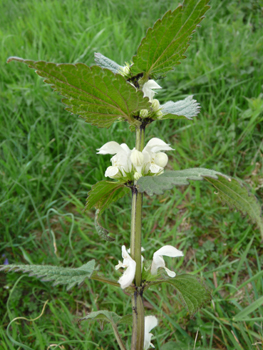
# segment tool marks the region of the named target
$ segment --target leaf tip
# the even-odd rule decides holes
[[[24,60],[25,59],[15,56],[10,56],[7,60],[6,64],[7,63],[11,63],[9,62],[16,60],[14,61],[18,61],[23,62]]]

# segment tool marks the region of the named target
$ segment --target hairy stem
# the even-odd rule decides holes
[[[132,297],[133,318],[133,322],[132,345],[131,350],[143,350],[144,342],[144,310],[142,294],[141,289],[141,273],[142,269],[141,262],[141,237],[142,215],[142,209],[143,195],[136,190],[138,189],[134,186],[132,189],[132,201],[131,224],[131,240],[130,244],[131,252],[131,256],[136,262],[135,284],[137,288]],[[142,126],[136,129],[136,149],[142,152],[144,145],[144,140],[145,130]]]

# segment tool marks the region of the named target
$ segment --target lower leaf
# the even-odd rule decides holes
[[[185,306],[188,310],[190,314],[193,314],[200,309],[203,305],[211,300],[211,294],[202,282],[201,284],[196,277],[192,275],[187,274],[183,274],[172,278],[158,280],[151,282],[146,286],[156,285],[162,283],[168,283],[172,285],[177,291],[180,299]]]

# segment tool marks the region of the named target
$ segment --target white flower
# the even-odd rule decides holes
[[[146,145],[142,152],[143,153],[146,160],[145,172],[147,173],[149,171],[154,174],[161,173],[163,172],[163,168],[167,165],[168,161],[168,156],[164,153],[158,151],[166,151],[173,150],[170,146],[160,139],[158,138],[152,138]]]
[[[122,289],[124,289],[131,285],[134,279],[135,275],[136,267],[136,263],[130,256],[127,251],[125,246],[123,244],[122,249],[122,251],[123,263],[119,261],[119,264],[115,266],[116,271],[117,270],[120,268],[127,268],[123,274],[118,281],[121,286]]]
[[[115,141],[111,141],[102,146],[98,151],[97,154],[111,154],[115,155],[111,159],[112,165],[107,168],[105,172],[105,176],[115,179],[130,176],[130,179],[138,180],[142,176],[147,175],[149,172],[153,175],[160,175],[167,164],[168,160],[168,156],[163,152],[159,152],[173,150],[171,147],[159,138],[152,138],[146,145],[142,152],[135,149],[132,150],[124,143],[120,145]]]
[[[143,97],[148,97],[150,101],[151,102],[152,102],[155,92],[154,93],[153,89],[161,89],[161,85],[160,87],[155,81],[151,79],[152,80],[149,80],[143,85],[142,90],[144,94]]]
[[[145,319],[144,337],[144,350],[150,349],[149,348],[150,346],[154,348],[154,346],[151,342],[151,338],[153,335],[153,334],[149,332],[155,327],[157,326],[158,322],[157,318],[154,316],[146,316]]]
[[[151,274],[156,276],[158,268],[162,267],[163,268],[164,268],[167,273],[169,277],[174,277],[176,276],[175,272],[172,271],[165,267],[165,262],[163,258],[163,256],[175,257],[179,257],[183,256],[183,252],[170,245],[166,245],[161,248],[154,253],[151,268]]]
[[[98,151],[97,154],[114,154],[116,155],[111,158],[112,165],[106,169],[105,174],[106,177],[115,178],[119,178],[126,175],[126,173],[132,172],[131,171],[132,167],[130,157],[131,151],[128,146],[124,143],[120,145],[116,142],[114,141],[110,141],[102,146]]]

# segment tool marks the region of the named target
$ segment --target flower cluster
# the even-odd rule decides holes
[[[109,154],[114,155],[111,159],[112,165],[106,169],[105,176],[115,179],[122,178],[127,178],[133,180],[138,180],[141,176],[152,175],[160,175],[168,162],[168,157],[163,151],[173,150],[170,145],[158,138],[152,138],[145,146],[142,152],[135,149],[130,150],[126,143],[120,144],[114,141],[108,142],[98,149],[97,154]]]
[[[151,274],[156,275],[159,268],[164,268],[169,277],[175,277],[176,273],[170,270],[165,266],[165,262],[162,256],[175,257],[183,257],[183,252],[170,245],[166,245],[161,248],[154,253],[152,262],[151,267]],[[134,279],[135,275],[136,267],[136,263],[130,256],[124,245],[122,247],[122,251],[123,263],[119,261],[119,264],[115,266],[116,270],[120,268],[127,268],[123,274],[120,278],[118,282],[119,282],[122,289],[124,289],[131,285]]]

